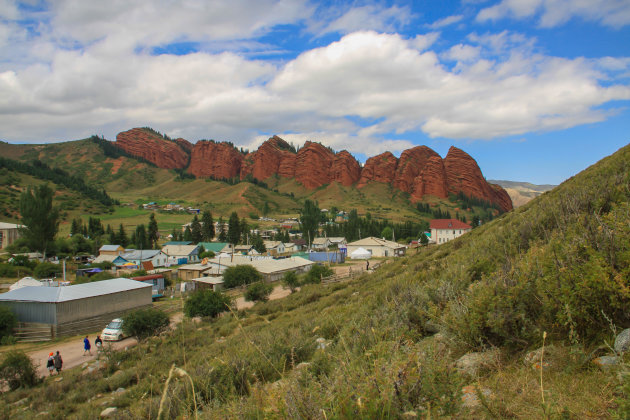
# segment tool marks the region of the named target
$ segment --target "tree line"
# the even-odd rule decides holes
[[[88,197],[95,200],[108,207],[119,204],[119,201],[112,198],[108,195],[104,189],[100,189],[86,184],[83,178],[69,174],[69,173],[59,168],[52,168],[45,163],[38,160],[34,160],[29,163],[21,162],[6,158],[0,157],[0,168],[6,168],[10,170],[23,173],[45,180],[51,181],[72,190],[79,192]]]

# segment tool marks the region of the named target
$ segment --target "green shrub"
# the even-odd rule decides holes
[[[12,311],[8,308],[4,306],[0,306],[0,339],[3,339],[5,337],[11,336],[14,328],[15,328],[17,321],[15,316]]]
[[[136,337],[141,340],[158,334],[167,328],[170,322],[168,315],[156,308],[148,308],[131,312],[123,317],[123,332],[127,335]]]
[[[185,315],[192,318],[197,316],[206,317],[215,317],[220,313],[227,311],[232,302],[230,297],[220,292],[216,292],[211,290],[197,290],[191,294],[184,304],[184,311]]]
[[[20,350],[13,350],[6,353],[2,362],[0,365],[0,379],[6,382],[11,390],[14,390],[23,387],[27,388],[36,385],[38,381],[38,378],[35,367],[30,357]]]
[[[200,259],[208,258],[210,259],[215,257],[215,253],[212,251],[209,250],[207,251],[202,252],[199,256]]]
[[[249,285],[246,291],[244,296],[246,301],[267,301],[270,295],[273,290],[273,286],[263,281],[261,281]]]
[[[284,286],[290,289],[293,294],[299,285],[299,281],[298,277],[296,273],[292,271],[290,271],[286,273],[285,274],[282,281]]]
[[[329,267],[322,265],[314,265],[304,278],[303,282],[308,284],[309,283],[314,283],[312,284],[320,283],[322,278],[330,276],[334,273]]]
[[[61,267],[57,264],[55,264],[48,262],[41,262],[34,268],[33,273],[35,277],[40,279],[45,278],[49,278],[53,277],[57,273],[62,271]]]
[[[262,280],[262,275],[252,265],[238,265],[227,268],[223,273],[224,286],[227,288],[231,288],[249,284]]]

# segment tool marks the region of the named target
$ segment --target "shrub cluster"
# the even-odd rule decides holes
[[[156,335],[165,330],[169,325],[169,316],[157,308],[148,308],[131,312],[123,317],[123,332],[127,335],[136,337],[140,340]]]
[[[215,317],[219,314],[228,310],[232,303],[231,298],[218,291],[216,292],[209,289],[207,290],[198,290],[193,292],[186,300],[184,304],[184,312],[187,317]]]

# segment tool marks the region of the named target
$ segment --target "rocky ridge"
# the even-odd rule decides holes
[[[294,179],[310,190],[335,182],[348,187],[362,188],[373,182],[386,183],[399,190],[409,193],[412,202],[421,201],[427,195],[446,198],[452,193],[462,192],[467,196],[479,198],[496,204],[504,211],[512,210],[512,200],[502,187],[487,182],[475,160],[465,152],[452,146],[444,159],[427,146],[419,146],[406,150],[397,159],[390,151],[368,158],[363,168],[350,153],[344,150],[337,153],[318,143],[307,141],[297,153],[294,148],[278,136],[271,137],[254,152],[244,154],[230,143],[202,140],[193,145],[184,139],[168,140],[148,130],[136,128],[119,134],[116,144],[132,155],[138,156],[166,169],[184,169],[197,177],[220,179],[251,177],[263,181],[272,176]]]

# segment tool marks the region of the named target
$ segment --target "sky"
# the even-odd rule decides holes
[[[426,144],[445,158],[450,146],[459,147],[476,159],[485,177],[543,184],[560,183],[630,142],[630,0],[418,0],[414,1],[194,0],[26,1],[0,0],[0,140],[12,143],[46,143],[80,139],[95,134],[114,140],[118,132],[147,125],[173,138],[226,140],[252,151],[272,134],[300,146],[307,140],[320,142],[338,151],[347,149],[360,161],[388,150],[398,156],[404,149]]]

